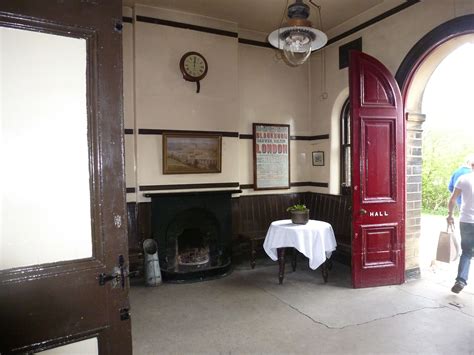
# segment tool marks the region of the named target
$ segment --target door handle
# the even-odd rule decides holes
[[[367,214],[367,210],[366,210],[362,208],[360,210],[360,215],[364,215]]]

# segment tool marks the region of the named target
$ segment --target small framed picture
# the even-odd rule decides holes
[[[322,151],[315,151],[313,152],[312,153],[312,165],[315,166],[324,166],[324,152]]]

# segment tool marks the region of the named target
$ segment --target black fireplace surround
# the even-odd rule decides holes
[[[231,272],[231,236],[232,230],[231,197],[232,191],[217,191],[147,194],[152,200],[152,210],[151,219],[152,237],[157,241],[160,266],[163,280],[170,282],[179,282],[196,281],[223,276]]]

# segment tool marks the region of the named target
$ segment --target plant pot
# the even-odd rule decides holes
[[[293,224],[305,224],[308,222],[309,218],[309,209],[302,211],[290,211],[291,220]]]

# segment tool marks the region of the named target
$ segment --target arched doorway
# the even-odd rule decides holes
[[[422,184],[421,180],[422,170],[422,152],[421,147],[423,135],[423,123],[426,117],[422,109],[423,92],[431,75],[439,64],[454,50],[465,43],[474,41],[474,15],[466,15],[449,21],[432,30],[413,46],[401,64],[396,74],[397,81],[402,91],[404,100],[406,123],[406,189],[407,193],[406,200],[406,268],[408,277],[418,277],[420,272],[418,261],[418,253],[421,228],[421,204]]]

